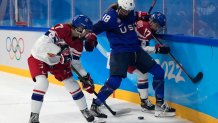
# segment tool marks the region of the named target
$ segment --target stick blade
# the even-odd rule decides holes
[[[200,72],[196,75],[197,76],[193,78],[192,81],[194,83],[196,83],[200,81],[203,77],[203,73],[201,72]]]
[[[117,110],[115,116],[121,115],[124,114],[131,112],[131,109],[129,108],[125,108],[127,109],[123,109],[118,111]]]

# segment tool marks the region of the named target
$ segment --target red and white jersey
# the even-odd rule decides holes
[[[74,42],[72,40],[72,34],[71,27],[67,24],[58,24],[51,28],[43,35],[36,41],[32,48],[31,53],[33,57],[50,65],[54,65],[60,62],[60,56],[57,56],[57,52],[58,54],[61,50],[61,45],[69,45],[67,46],[72,47],[74,46]]]
[[[152,32],[149,22],[145,22],[145,21],[140,20],[136,22],[136,32],[138,36],[138,38],[141,42],[141,46],[143,50],[149,53],[155,53],[155,47],[153,47],[149,46],[149,42],[152,38]]]
[[[74,43],[73,47],[69,48],[71,49],[71,55],[79,58],[80,57],[83,50],[83,41],[81,39],[77,38],[73,39],[72,39]]]
[[[152,38],[152,32],[149,22],[144,21],[140,20],[135,23],[136,25],[136,31],[138,38],[141,42],[141,45],[142,49],[148,53],[155,53],[156,50],[155,47],[149,46],[149,42]],[[131,73],[136,72],[136,68],[132,66],[129,66],[127,71],[129,72],[127,73],[133,74]],[[143,78],[143,76],[147,77],[147,76],[143,74],[144,75],[140,75],[139,73],[135,73],[138,74],[139,79],[140,78]]]

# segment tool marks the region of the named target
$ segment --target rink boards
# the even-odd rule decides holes
[[[217,89],[218,85],[217,81],[218,59],[218,48],[214,45],[200,44],[197,42],[178,42],[170,40],[170,41],[163,42],[170,46],[173,54],[191,76],[195,76],[199,71],[203,72],[204,76],[202,80],[198,84],[193,84],[174,61],[167,55],[152,55],[155,59],[165,70],[165,96],[172,106],[177,109],[177,115],[197,123],[213,123],[217,122],[218,114],[217,106],[218,102],[218,91]],[[1,57],[0,64],[0,70],[21,75],[23,76],[30,77],[28,70],[27,58],[29,57],[32,44],[48,29],[44,28],[35,29],[31,28],[13,28],[1,27],[0,34],[0,41],[1,39],[0,48]],[[98,90],[104,83],[108,77],[109,73],[108,69],[107,58],[109,55],[109,44],[104,34],[98,36],[99,44],[93,53],[84,52],[82,56],[82,62],[87,71],[91,74],[96,84]],[[128,74],[127,78],[123,80],[119,90],[116,91],[112,96],[116,98],[122,99],[139,104],[139,97],[137,93],[136,84],[137,79],[135,75]],[[152,88],[152,78],[150,75],[149,80],[149,94],[154,103],[154,92]],[[62,85],[62,83],[58,82],[52,76],[48,76],[50,81],[56,84]],[[154,45],[154,41],[150,43]],[[209,38],[207,42],[210,42]]]

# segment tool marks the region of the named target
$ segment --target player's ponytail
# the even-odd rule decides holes
[[[113,3],[113,5],[112,3],[106,11],[107,12],[111,10],[112,9],[117,10],[118,8],[118,3]]]

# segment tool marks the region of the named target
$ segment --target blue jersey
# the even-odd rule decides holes
[[[133,11],[130,13],[129,13],[128,17],[124,19],[120,19],[118,16],[118,14],[115,10],[111,8],[109,11],[104,14],[101,20],[94,25],[93,29],[94,33],[98,34],[105,31],[106,33],[106,35],[110,43],[111,53],[128,52],[134,52],[140,49],[140,43],[137,37],[137,35],[135,31],[134,24],[136,20],[136,18]]]

